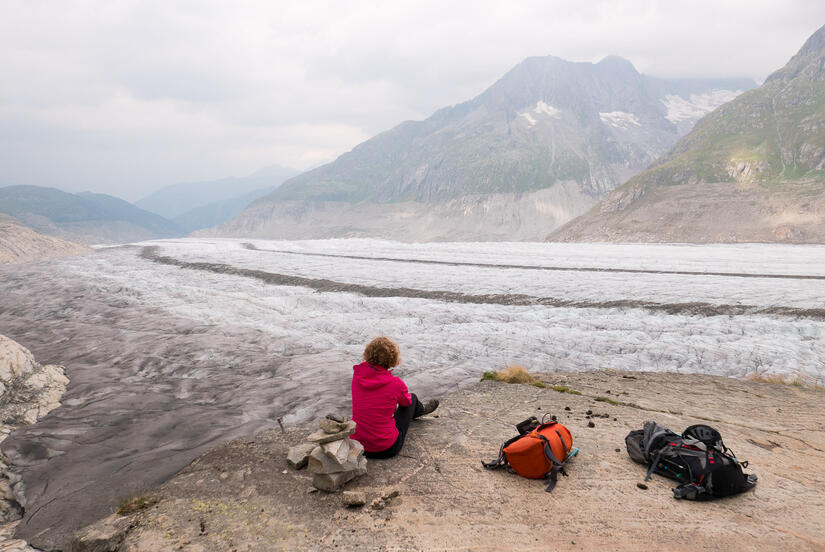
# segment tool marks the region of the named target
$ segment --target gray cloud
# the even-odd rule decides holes
[[[630,59],[642,73],[671,77],[750,77],[760,80],[784,63],[825,20],[825,3],[801,0],[759,4],[745,0],[678,2],[631,1],[417,2],[367,3],[319,2],[277,3],[262,1],[236,2],[50,2],[6,1],[0,5],[0,185],[23,183],[108,192],[135,200],[168,183],[249,173],[272,163],[303,169],[331,159],[370,136],[407,119],[423,119],[440,107],[465,100],[479,93],[525,57],[551,54],[571,60],[595,61],[611,53]]]

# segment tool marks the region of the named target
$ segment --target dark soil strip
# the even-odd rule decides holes
[[[674,303],[659,303],[626,299],[610,301],[575,301],[549,297],[539,297],[520,294],[491,294],[473,295],[458,292],[407,288],[386,288],[334,281],[326,279],[315,279],[268,272],[260,270],[240,268],[218,263],[191,262],[160,255],[158,246],[147,246],[142,249],[140,257],[159,263],[183,268],[257,279],[271,285],[305,287],[321,292],[338,292],[353,293],[369,297],[393,297],[416,298],[449,302],[475,304],[493,304],[513,306],[543,306],[577,308],[638,308],[670,314],[709,316],[760,315],[774,315],[825,320],[825,308],[809,309],[777,306],[767,307],[744,305],[716,305],[704,302]]]
[[[762,278],[816,280],[825,280],[825,275],[802,275],[766,274],[687,271],[679,271],[590,267],[568,267],[477,263],[418,259],[405,259],[334,254],[324,253],[300,252],[281,250],[261,249],[250,243],[243,243],[243,247],[249,250],[295,255],[351,259],[358,260],[384,261],[455,266],[466,266],[486,268],[495,268],[552,271],[566,271],[620,273],[678,275],[701,276],[715,276],[749,278]]]

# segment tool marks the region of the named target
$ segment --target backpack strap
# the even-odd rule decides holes
[[[568,476],[564,469],[569,453],[569,452],[560,434],[557,429],[556,431],[565,450],[565,458],[561,461],[558,460],[552,451],[549,441],[545,436],[537,432],[536,431],[536,436],[540,438],[544,445],[543,449],[546,457],[551,465],[551,470],[544,476],[549,480],[548,485],[545,490],[545,492],[552,492],[556,485],[557,481],[557,474],[561,472],[563,476]]]
[[[644,481],[647,482],[651,477],[654,470],[658,464],[660,460],[663,453],[665,447],[662,447],[658,452],[656,456],[650,465],[645,477]]]
[[[554,430],[558,436],[563,448],[564,452],[564,458],[563,463],[567,463],[566,462],[569,457],[570,451],[567,447],[561,434],[558,430]]]
[[[734,462],[738,464],[744,469],[748,467],[749,463],[747,460],[740,461],[732,450],[723,444],[724,449],[724,453],[731,458]]]
[[[498,457],[494,460],[490,462],[481,462],[484,468],[489,469],[496,469],[502,466],[510,470],[509,464],[504,453],[504,448],[525,436],[521,435],[518,435],[506,441],[501,445]]]

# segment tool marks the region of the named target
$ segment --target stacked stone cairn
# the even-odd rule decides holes
[[[356,422],[331,414],[319,422],[320,428],[307,437],[308,442],[290,448],[287,457],[288,464],[295,469],[300,469],[307,465],[313,476],[313,487],[330,493],[339,490],[349,481],[366,473],[367,462],[362,444],[348,437],[355,432]]]

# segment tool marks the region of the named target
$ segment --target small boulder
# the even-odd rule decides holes
[[[314,432],[307,437],[308,441],[318,444],[322,444],[343,439],[348,437],[354,433],[356,429],[356,423],[351,420],[344,423],[344,429],[336,433],[331,434],[321,429]]]
[[[24,377],[36,370],[37,365],[32,354],[29,350],[10,339],[4,336],[0,335],[0,382],[4,383],[9,383],[14,379]]]
[[[366,505],[366,497],[365,493],[357,491],[345,491],[342,493],[342,497],[344,505],[348,507],[360,507]]]
[[[313,450],[317,445],[313,443],[303,443],[289,448],[287,456],[287,462],[290,467],[294,469],[299,470],[303,468],[307,465],[309,456]]]
[[[319,421],[319,426],[321,430],[328,434],[337,434],[346,429],[346,422],[340,422],[336,421],[326,418]]]
[[[344,484],[358,476],[357,472],[351,471],[346,472],[332,473],[314,473],[312,485],[318,489],[329,492],[334,492],[341,488]]]
[[[396,488],[392,487],[388,487],[382,492],[381,499],[387,501],[397,497],[400,495],[400,491]]]
[[[72,552],[113,552],[119,549],[129,531],[135,527],[135,521],[130,517],[124,517],[113,514],[75,533],[69,548]]]
[[[316,473],[335,473],[347,471],[360,471],[366,467],[366,459],[363,455],[363,447],[354,445],[355,441],[348,439],[322,444],[311,451],[308,461],[308,465],[311,472]]]

